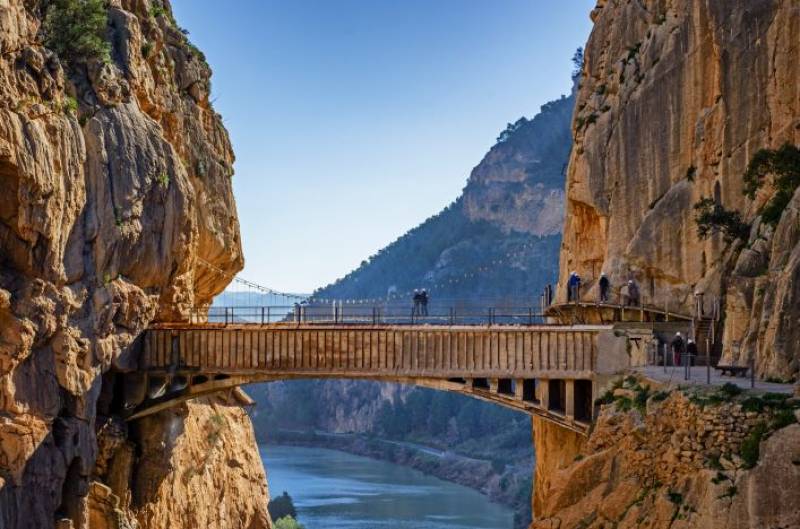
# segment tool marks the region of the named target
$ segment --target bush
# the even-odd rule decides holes
[[[296,510],[291,497],[285,490],[282,495],[270,500],[268,504],[268,511],[272,520],[279,520],[283,518],[288,517],[293,519],[297,517]]]
[[[95,59],[110,61],[110,46],[106,39],[107,21],[107,11],[103,0],[55,0],[47,10],[43,25],[44,41],[45,45],[55,51],[59,57],[69,65]]]
[[[737,239],[746,240],[749,236],[750,226],[743,222],[739,213],[725,209],[722,205],[718,204],[711,198],[703,198],[694,205],[695,215],[695,221],[698,227],[698,235],[702,240],[715,233],[722,233],[725,241],[729,243]]]
[[[73,115],[77,114],[78,108],[78,102],[75,98],[70,96],[66,96],[63,101],[62,106],[62,111],[67,115]]]
[[[753,429],[743,442],[740,451],[740,455],[745,464],[745,468],[753,468],[756,464],[759,458],[760,444],[767,432],[767,425],[763,422],[759,422]]]
[[[800,184],[800,149],[790,144],[786,144],[777,150],[762,149],[756,153],[748,166],[744,176],[744,193],[751,199],[755,198],[757,191],[762,187],[764,179],[769,173],[775,177],[773,183],[775,190],[774,194],[761,211],[762,219],[767,223],[774,226],[778,223],[783,212],[789,203]]]
[[[280,518],[273,525],[274,529],[305,529],[305,526],[297,522],[295,518],[288,516]]]

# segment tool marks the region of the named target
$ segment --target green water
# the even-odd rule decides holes
[[[291,495],[297,508],[299,521],[309,529],[511,529],[514,515],[510,509],[492,503],[484,496],[468,488],[425,475],[415,470],[384,462],[326,449],[262,445],[261,455],[267,469],[270,492],[276,496],[286,491]]]

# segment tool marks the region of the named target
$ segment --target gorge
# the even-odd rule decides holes
[[[176,22],[166,0],[21,1],[0,2],[0,528],[269,528],[268,492],[250,417],[241,406],[251,401],[240,388],[199,397],[135,421],[124,421],[120,405],[131,375],[139,371],[142,334],[160,323],[185,324],[193,308],[206,306],[244,264],[231,184],[233,152],[221,118],[209,100],[211,68]],[[719,361],[743,365],[753,360],[758,378],[796,385],[800,376],[800,192],[776,178],[800,170],[785,161],[762,165],[800,142],[800,10],[793,0],[598,0],[576,94],[545,106],[539,117],[513,126],[473,174],[461,199],[416,232],[445,234],[437,243],[403,238],[341,282],[327,287],[326,296],[385,296],[462,272],[453,263],[471,262],[475,253],[514,255],[513,282],[494,276],[467,288],[509,296],[523,289],[538,292],[559,244],[561,201],[566,205],[561,239],[557,302],[566,301],[566,280],[572,270],[584,278],[587,295],[595,296],[599,272],[606,271],[615,286],[635,278],[652,304],[692,314],[695,291],[720,300]],[[615,369],[615,376],[602,379],[593,375],[591,423],[584,432],[535,414],[530,425],[536,452],[532,528],[602,527],[800,527],[800,396],[742,392],[736,385],[690,389]],[[708,198],[748,227],[727,238],[717,218],[707,235],[698,234],[695,205]],[[422,254],[406,277],[387,285],[392,259],[408,261],[408,255]],[[765,218],[763,209],[778,194],[789,195],[776,215]],[[353,392],[354,384],[325,382],[314,391]],[[558,384],[535,394],[550,412]],[[573,405],[576,382],[584,377],[571,374],[564,386]],[[559,156],[570,156],[563,190]],[[501,376],[489,379],[485,390],[499,392]],[[749,173],[758,183],[751,194],[743,193]],[[375,387],[363,391],[376,404]]]

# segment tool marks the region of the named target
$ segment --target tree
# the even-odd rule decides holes
[[[279,520],[285,517],[296,518],[297,514],[292,499],[285,490],[282,495],[270,500],[268,506],[268,511],[272,520]]]
[[[764,221],[773,226],[777,225],[783,212],[791,200],[796,190],[800,185],[800,149],[790,144],[786,144],[779,149],[775,150],[762,149],[756,153],[749,164],[744,176],[744,194],[752,200],[763,185],[766,175],[773,174],[774,193],[770,199],[764,206],[760,212]]]
[[[108,18],[105,2],[101,0],[56,0],[48,7],[43,25],[44,41],[46,46],[55,51],[61,59],[69,65],[94,59],[106,61],[110,60],[110,46],[106,38]]]
[[[730,211],[710,198],[703,198],[694,205],[695,213],[695,221],[698,227],[698,235],[702,240],[715,233],[721,233],[725,241],[729,243],[737,239],[745,240],[749,237],[750,226],[742,221],[739,213],[735,211]]]

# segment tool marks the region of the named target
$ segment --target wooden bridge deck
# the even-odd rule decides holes
[[[368,326],[343,325],[337,326],[280,324],[254,325],[206,325],[158,326],[148,330],[144,338],[140,368],[149,371],[181,371],[299,375],[380,375],[452,378],[461,377],[534,377],[591,378],[598,369],[598,339],[610,333],[611,326]]]
[[[562,326],[558,325],[476,325],[472,326],[320,324],[203,324],[166,324],[153,326],[142,336],[138,370],[126,375],[125,404],[132,420],[168,408],[178,402],[256,382],[298,378],[361,378],[407,383],[461,393],[540,416],[583,434],[588,430],[598,389],[610,376],[630,366],[628,337],[611,326],[595,325]]]

